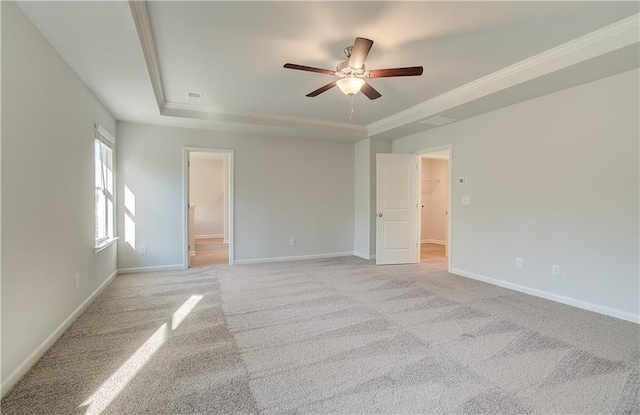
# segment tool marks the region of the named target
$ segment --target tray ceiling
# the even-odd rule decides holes
[[[371,134],[371,127],[469,83],[638,13],[638,4],[634,2],[201,2],[148,2],[146,9],[150,25],[148,36],[153,38],[167,111],[158,108],[135,24],[127,2],[19,2],[22,9],[69,64],[105,104],[117,119],[160,124],[292,135],[359,139]],[[368,69],[420,65],[425,66],[422,77],[375,79],[369,81],[383,96],[372,102],[360,94],[354,97],[355,110],[354,125],[347,124],[350,100],[336,88],[315,98],[308,98],[304,95],[332,80],[330,76],[282,69],[282,64],[289,62],[332,69],[344,58],[343,50],[358,35],[375,41],[366,63]],[[637,52],[630,47],[618,68],[605,65],[602,76],[637,67]],[[184,106],[186,91],[203,93],[201,104]],[[554,78],[554,89],[563,88],[562,80]],[[325,128],[309,128],[316,121]],[[430,128],[419,126],[406,131]],[[495,109],[495,99],[487,108]],[[566,79],[567,87],[572,85],[572,79]],[[484,112],[480,104],[475,113]]]

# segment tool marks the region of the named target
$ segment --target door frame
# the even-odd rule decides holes
[[[234,208],[234,150],[229,149],[183,146],[183,199],[182,209],[183,217],[183,268],[188,270],[189,264],[189,238],[188,234],[189,212],[188,206],[189,170],[189,155],[191,152],[198,153],[213,153],[227,155],[228,161],[225,166],[226,174],[226,181],[225,185],[228,190],[227,211],[228,209],[228,227],[229,239],[228,243],[229,259],[229,264],[233,265],[235,261],[235,257]]]
[[[418,169],[418,191],[421,196],[422,189],[422,156],[431,153],[447,150],[449,151],[448,170],[448,198],[447,207],[448,211],[447,224],[447,243],[446,247],[447,257],[447,269],[449,273],[451,273],[452,265],[453,241],[452,237],[453,215],[452,205],[453,193],[453,146],[450,144],[446,145],[422,149],[415,151],[414,154],[418,155],[420,161]],[[418,235],[421,235],[421,213],[418,217]],[[418,258],[418,262],[420,262],[420,258]]]

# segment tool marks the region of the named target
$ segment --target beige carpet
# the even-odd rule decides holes
[[[340,414],[363,413],[640,413],[639,326],[442,272],[443,259],[415,265],[379,267],[354,257],[336,259],[229,267],[222,265],[185,271],[119,276],[2,401],[2,414],[70,414],[101,413],[122,414],[297,413]]]

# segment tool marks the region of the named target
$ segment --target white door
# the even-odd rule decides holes
[[[418,155],[396,154],[377,154],[377,219],[376,264],[392,264],[415,263],[419,262],[418,223]]]

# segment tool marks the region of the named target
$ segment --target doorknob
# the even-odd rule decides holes
[[[384,215],[381,213],[379,213],[378,216],[381,217]]]

